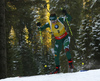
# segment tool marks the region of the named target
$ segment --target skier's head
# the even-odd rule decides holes
[[[52,20],[56,20],[57,18],[56,14],[50,14],[50,18],[48,19]]]
[[[57,18],[56,14],[50,14],[50,17],[49,18],[52,23],[57,20]]]

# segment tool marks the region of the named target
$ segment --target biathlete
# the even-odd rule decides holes
[[[74,67],[73,68],[73,63],[69,49],[70,38],[66,30],[65,29],[64,22],[67,21],[71,21],[72,19],[70,15],[65,11],[67,10],[62,10],[62,12],[66,15],[66,19],[65,17],[61,17],[57,18],[56,14],[50,14],[49,20],[50,18],[50,23],[46,23],[44,26],[40,27],[40,22],[37,23],[38,28],[41,32],[42,31],[47,28],[50,27],[51,30],[55,37],[55,44],[54,51],[55,57],[56,71],[55,69],[52,73],[51,71],[51,74],[55,74],[60,72],[60,68],[59,55],[62,48],[62,45],[64,45],[64,50],[65,50],[69,65],[69,66],[72,70]]]

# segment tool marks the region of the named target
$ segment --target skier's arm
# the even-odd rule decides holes
[[[66,14],[64,15],[66,16],[64,21],[71,21],[72,19],[72,17],[68,14],[66,10],[65,11],[63,8],[62,13]]]
[[[38,27],[38,30],[41,30],[41,31],[45,30],[47,28],[50,27],[49,23],[46,23],[44,26],[41,27],[41,25],[40,24],[36,26],[40,26]],[[40,22],[39,22],[40,23]]]
[[[71,21],[72,19],[72,18],[67,12],[66,15],[65,21],[68,21],[66,20]]]

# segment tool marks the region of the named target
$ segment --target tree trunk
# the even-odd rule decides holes
[[[7,67],[6,54],[6,34],[5,21],[5,0],[0,0],[0,79],[6,78],[7,76]]]

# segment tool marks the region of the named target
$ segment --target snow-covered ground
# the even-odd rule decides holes
[[[83,72],[68,73],[66,73],[55,74],[47,75],[40,75],[36,76],[22,77],[14,77],[3,79],[0,80],[1,81],[100,81],[100,69],[96,69],[98,70],[91,70]]]

